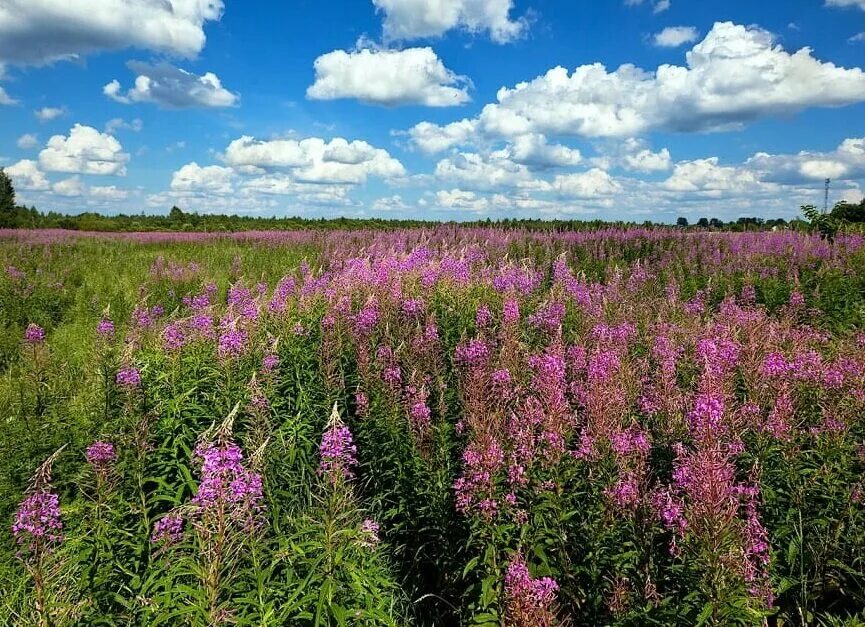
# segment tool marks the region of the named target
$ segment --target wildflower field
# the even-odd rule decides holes
[[[840,235],[834,242],[799,233],[702,233],[661,229],[616,229],[558,233],[444,226],[392,231],[102,235],[53,231],[0,231],[0,625],[728,625],[863,625],[865,609],[865,237]]]

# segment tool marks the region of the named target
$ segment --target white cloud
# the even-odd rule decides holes
[[[456,183],[469,189],[496,190],[530,184],[534,179],[526,166],[512,162],[503,153],[499,152],[489,155],[461,152],[439,161],[435,169],[435,176],[441,180]]]
[[[231,142],[225,151],[224,159],[227,164],[239,168],[268,168],[289,169],[295,181],[313,183],[358,184],[365,182],[369,175],[387,179],[402,177],[406,174],[404,166],[384,149],[375,148],[366,142],[357,140],[351,142],[338,137],[328,142],[320,138],[313,137],[300,140],[284,139],[261,141],[249,136],[244,136]]]
[[[692,43],[698,40],[699,36],[699,32],[695,27],[689,26],[674,26],[667,27],[654,35],[653,41],[656,46],[663,47],[678,47],[687,43]]]
[[[864,31],[852,36],[848,39],[849,42],[854,43],[861,42],[865,42],[865,31]]]
[[[563,196],[574,198],[592,198],[600,196],[606,196],[619,193],[622,189],[620,184],[616,181],[606,172],[598,168],[593,168],[585,172],[557,175],[552,182],[553,189]]]
[[[473,120],[464,119],[441,126],[428,122],[420,122],[409,130],[408,134],[413,145],[425,153],[432,154],[446,150],[453,147],[467,144],[475,135],[477,131],[477,123]]]
[[[621,164],[625,169],[643,172],[652,172],[669,170],[671,166],[671,156],[667,148],[662,148],[659,152],[654,152],[649,148],[645,146],[644,142],[634,138],[630,138],[624,142],[624,154],[621,159]]]
[[[554,68],[534,80],[499,90],[496,103],[486,105],[477,119],[461,121],[461,128],[476,128],[479,134],[494,137],[512,137],[529,133],[599,137],[632,137],[654,129],[685,132],[733,129],[758,118],[789,114],[811,107],[837,107],[865,101],[865,73],[859,68],[847,69],[816,60],[807,47],[790,54],[776,44],[771,34],[756,27],[745,27],[726,22],[716,24],[703,40],[686,53],[687,66],[662,65],[654,72],[648,72],[631,65],[623,65],[611,73],[600,63],[580,66],[570,73],[563,67]],[[448,138],[442,127],[428,125],[423,128],[423,136],[439,139]]]
[[[668,10],[671,6],[671,0],[656,0],[653,4],[653,13],[658,14]],[[643,4],[644,0],[625,0],[625,6],[638,6]]]
[[[504,151],[508,158],[514,162],[534,168],[560,167],[577,165],[582,159],[581,151],[559,144],[550,144],[545,136],[538,134],[528,134],[515,137],[513,141]]]
[[[350,52],[338,50],[322,55],[315,60],[314,65],[316,75],[314,84],[307,89],[307,98],[325,100],[352,98],[368,103],[390,106],[417,104],[434,107],[442,107],[460,105],[470,101],[468,90],[470,82],[467,77],[457,75],[446,67],[430,47],[392,50],[366,48]]]
[[[666,190],[676,192],[693,192],[708,193],[716,196],[723,192],[732,192],[741,193],[761,186],[758,176],[753,172],[738,166],[720,166],[718,157],[679,162],[674,167],[673,174],[660,186]]]
[[[295,201],[312,205],[336,205],[343,206],[353,204],[348,195],[350,186],[346,184],[328,184],[297,182],[289,175],[282,173],[275,173],[256,177],[243,182],[242,188],[246,193],[258,195],[275,196],[291,196]]]
[[[4,0],[0,5],[0,60],[18,64],[43,64],[62,59],[69,59],[100,50],[118,50],[131,47],[154,50],[184,57],[193,57],[203,49],[205,43],[204,22],[221,19],[223,0],[102,0],[72,1],[50,0]]]
[[[489,202],[487,198],[479,196],[474,192],[455,188],[449,191],[447,190],[441,190],[435,193],[435,201],[438,206],[450,209],[466,209],[474,211],[485,211],[489,206]]]
[[[216,165],[201,167],[195,161],[183,166],[173,174],[170,186],[173,191],[192,192],[203,192],[215,194],[229,194],[233,192],[232,179],[234,175],[232,169]]]
[[[69,136],[53,135],[39,155],[39,162],[42,168],[49,171],[87,174],[114,175],[122,176],[126,174],[126,165],[130,156],[123,152],[120,142],[111,135],[101,133],[92,127],[75,124],[70,131]]]
[[[66,197],[78,197],[83,196],[86,192],[86,188],[78,176],[74,176],[55,183],[52,187],[54,194]]]
[[[17,143],[18,147],[23,150],[27,150],[35,148],[39,144],[37,136],[34,134],[24,134],[18,138]]]
[[[17,104],[17,100],[14,99],[10,96],[8,94],[2,86],[0,86],[0,105],[13,105]]]
[[[39,122],[46,122],[51,121],[67,114],[68,112],[65,107],[44,107],[33,112]]]
[[[10,176],[16,189],[32,191],[41,191],[46,190],[51,186],[44,173],[40,170],[36,161],[30,160],[21,160],[11,166],[5,168],[5,172]]]
[[[826,6],[843,7],[857,7],[861,9],[865,10],[865,0],[826,0]]]
[[[89,195],[93,198],[108,201],[113,201],[115,202],[125,200],[128,196],[128,191],[114,186],[91,186],[89,189]]]
[[[113,118],[105,123],[105,133],[112,134],[119,130],[130,130],[134,132],[140,132],[143,128],[143,123],[141,119],[136,118],[129,122],[127,122],[122,118]]]
[[[473,33],[488,32],[491,39],[498,43],[510,42],[523,36],[528,26],[526,18],[510,19],[510,13],[513,7],[513,0],[373,0],[376,9],[385,15],[383,26],[385,39],[394,40],[406,40],[440,36],[451,29],[460,29]]]
[[[411,208],[400,195],[391,195],[393,196],[379,198],[374,201],[372,205],[373,210],[378,211],[387,211],[406,210]]]
[[[759,175],[761,179],[788,184],[796,184],[821,181],[826,178],[848,180],[865,178],[865,138],[847,138],[833,152],[820,152],[802,151],[794,155],[773,155],[761,152],[754,155],[746,161],[745,166]]]
[[[113,80],[103,87],[103,93],[111,99],[124,104],[143,102],[154,103],[161,107],[171,109],[179,109],[195,107],[234,107],[239,103],[239,96],[225,89],[216,73],[207,72],[202,77],[165,63],[154,65],[132,61],[126,65],[137,75],[134,86],[124,93],[118,80]]]

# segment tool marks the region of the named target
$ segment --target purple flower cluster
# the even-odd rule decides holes
[[[360,541],[362,545],[372,550],[376,549],[380,542],[379,531],[380,533],[380,527],[378,523],[371,519],[365,519],[362,523],[360,527],[361,540]]]
[[[224,507],[228,507],[233,518],[239,518],[251,522],[263,507],[263,492],[262,479],[259,474],[249,470],[243,465],[243,454],[239,446],[231,442],[225,444],[203,443],[196,446],[195,457],[201,461],[200,482],[192,503],[199,508],[200,514]]]
[[[86,449],[85,456],[88,463],[98,472],[105,472],[117,458],[116,450],[113,444],[109,442],[99,441],[95,441]]]
[[[156,544],[173,545],[180,541],[182,537],[184,522],[182,516],[175,514],[168,514],[158,520],[154,525],[151,537],[151,543]]]
[[[458,364],[469,367],[475,367],[484,365],[490,357],[490,349],[486,342],[479,338],[473,338],[465,342],[460,343],[455,350],[455,360]]]
[[[319,472],[330,480],[334,480],[338,478],[351,479],[354,475],[353,469],[357,464],[356,454],[357,449],[353,442],[352,434],[348,427],[340,423],[336,423],[324,432],[319,448],[320,460]]]
[[[246,347],[247,335],[243,329],[233,328],[225,331],[219,335],[217,352],[220,359],[225,360],[237,358],[244,354]]]
[[[34,346],[42,344],[45,340],[46,334],[44,329],[34,323],[30,323],[26,328],[24,334],[24,338],[25,342]]]
[[[115,379],[118,386],[128,389],[135,389],[141,386],[141,378],[140,371],[133,367],[126,367],[118,371]]]
[[[59,496],[46,490],[40,490],[28,495],[20,505],[16,512],[12,528],[12,533],[18,544],[32,552],[48,548],[62,539],[61,535],[62,525],[60,515]]]
[[[115,331],[115,326],[113,322],[109,319],[103,317],[97,325],[96,330],[97,335],[102,338],[106,340],[114,339]]]
[[[533,578],[530,573],[522,555],[518,554],[512,560],[508,566],[505,576],[505,593],[508,603],[509,623],[527,627],[534,625],[547,625],[552,623],[551,617],[553,613],[552,607],[555,603],[559,585],[555,580],[549,577]]]
[[[275,354],[267,354],[262,360],[262,371],[269,373],[275,371],[279,364],[279,357]]]

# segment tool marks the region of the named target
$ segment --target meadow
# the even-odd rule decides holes
[[[803,232],[707,233],[671,229],[611,228],[573,233],[444,226],[387,231],[104,234],[0,230],[0,625],[510,625],[864,625],[865,605],[865,237],[841,234],[831,242]]]

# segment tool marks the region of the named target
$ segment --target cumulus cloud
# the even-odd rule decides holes
[[[534,180],[527,166],[510,161],[505,154],[499,152],[487,155],[477,153],[461,152],[439,161],[435,169],[435,176],[444,181],[456,183],[469,189],[495,190],[525,185]]]
[[[44,173],[40,170],[37,162],[32,160],[22,160],[4,169],[11,178],[16,189],[20,190],[35,191],[41,191],[49,189],[50,184]]]
[[[511,19],[510,13],[513,7],[513,0],[373,0],[376,9],[384,14],[383,32],[386,40],[408,40],[420,38],[437,37],[452,29],[458,29],[473,33],[488,32],[491,39],[498,43],[506,43],[522,37],[525,33],[528,25],[525,18]]]
[[[54,134],[39,155],[39,162],[42,168],[49,171],[74,173],[124,176],[126,172],[126,164],[129,160],[129,155],[123,151],[120,142],[109,134],[102,133],[91,127],[75,123],[68,136]]]
[[[671,156],[668,148],[662,148],[660,151],[654,152],[646,146],[644,142],[635,138],[629,138],[624,142],[623,147],[624,153],[619,161],[624,169],[642,172],[653,172],[670,170],[671,165]]]
[[[200,76],[165,63],[151,65],[131,60],[127,65],[137,76],[133,86],[124,93],[120,83],[115,79],[103,86],[103,93],[108,97],[123,104],[143,102],[152,103],[167,109],[180,109],[196,107],[234,107],[239,103],[239,95],[224,88],[218,76],[210,71]]]
[[[93,198],[106,201],[111,201],[115,202],[125,200],[128,196],[128,191],[114,186],[91,186],[89,189],[89,195]]]
[[[464,119],[459,121],[440,126],[426,121],[418,123],[407,132],[412,144],[426,154],[434,154],[453,147],[467,144],[477,134],[477,124],[475,120]]]
[[[117,50],[131,47],[153,50],[183,57],[193,57],[203,49],[205,43],[204,22],[220,19],[224,7],[223,0],[90,0],[83,2],[64,2],[56,0],[4,0],[0,5],[0,60],[17,64],[43,64],[64,59],[71,59],[100,50]]]
[[[819,181],[826,178],[849,180],[865,178],[865,138],[847,138],[832,152],[822,152],[802,151],[794,155],[774,155],[763,152],[754,155],[746,161],[745,166],[764,180],[789,184],[795,184]]]
[[[386,212],[391,211],[406,210],[412,208],[404,200],[401,195],[396,194],[391,196],[378,198],[373,202],[372,206],[373,210]]]
[[[450,209],[466,209],[474,211],[485,211],[489,206],[489,202],[487,198],[478,195],[474,192],[455,188],[451,190],[441,190],[435,193],[435,201],[438,206]]]
[[[59,196],[70,197],[78,197],[83,196],[86,192],[86,188],[79,176],[75,176],[62,180],[56,183],[52,187],[52,191]]]
[[[585,172],[557,175],[552,182],[552,188],[560,195],[573,198],[592,198],[600,196],[606,196],[619,193],[622,189],[620,184],[616,181],[604,170],[597,168],[593,168]]]
[[[34,134],[24,134],[18,138],[17,143],[18,147],[23,150],[27,150],[35,148],[39,144],[38,137]]]
[[[33,112],[39,122],[46,122],[54,120],[69,113],[65,107],[44,107]]]
[[[376,148],[364,141],[350,141],[338,137],[328,141],[315,137],[300,140],[284,139],[261,141],[249,136],[244,136],[231,142],[225,151],[224,160],[229,165],[240,168],[289,169],[294,180],[301,182],[321,183],[359,184],[365,182],[369,175],[387,179],[401,177],[406,174],[404,166],[384,149]]]
[[[430,47],[393,50],[366,48],[350,52],[338,50],[320,56],[314,61],[315,81],[307,90],[307,98],[322,100],[353,98],[367,103],[391,106],[418,104],[433,107],[443,107],[461,105],[471,100],[467,90],[471,83],[467,77],[458,75],[447,68]]]
[[[739,166],[728,166],[720,165],[718,157],[678,162],[674,167],[673,174],[661,184],[663,189],[675,192],[695,192],[718,196],[724,192],[740,192],[751,190],[761,185],[757,174]]]
[[[699,36],[699,32],[695,27],[689,26],[674,26],[667,27],[653,36],[653,41],[656,46],[663,47],[678,47],[687,43],[692,43],[698,40]]]
[[[725,22],[716,24],[703,40],[686,53],[686,66],[662,65],[653,73],[625,64],[611,73],[600,63],[580,66],[570,73],[563,67],[554,68],[531,81],[498,90],[496,103],[486,105],[477,119],[461,121],[461,128],[472,128],[482,135],[496,137],[513,137],[530,133],[595,137],[631,137],[653,130],[688,132],[739,128],[745,123],[759,118],[793,113],[811,107],[837,107],[865,101],[865,73],[859,68],[847,69],[817,60],[808,47],[790,54],[776,43],[773,36],[762,29]],[[423,126],[423,136],[441,140],[447,136],[442,127]]]
[[[582,156],[579,150],[558,144],[550,144],[545,136],[538,134],[525,134],[517,137],[504,149],[503,154],[513,162],[538,169],[553,167],[560,167],[578,165],[582,160]]]
[[[173,191],[194,192],[204,192],[216,194],[229,194],[233,192],[232,179],[234,175],[232,169],[216,165],[201,167],[195,161],[183,166],[173,174],[170,186]]]

